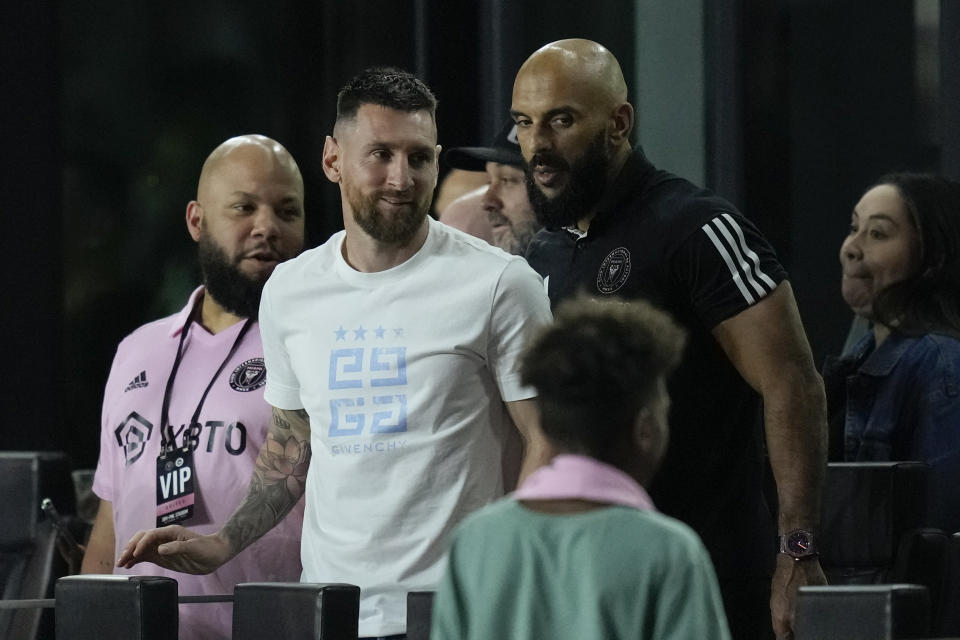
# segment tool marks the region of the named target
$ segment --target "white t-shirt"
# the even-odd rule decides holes
[[[204,289],[198,288],[180,313],[146,324],[129,335],[119,344],[104,394],[99,459],[92,489],[100,498],[112,502],[116,558],[136,531],[156,527],[157,457],[161,450],[161,408],[165,389],[180,342],[182,327],[189,325],[182,360],[172,388],[169,415],[177,447],[190,440],[189,423],[203,393],[239,335],[243,321],[214,335],[189,318]],[[265,375],[258,325],[254,323],[212,385],[198,418],[200,429],[193,434],[197,446],[193,452],[196,498],[194,517],[182,524],[203,534],[216,532],[245,498],[259,451],[271,421],[271,407],[263,399]],[[167,570],[150,563],[141,563],[130,569],[114,568],[114,573],[173,577],[178,581],[180,595],[232,594],[236,582],[296,581],[300,578],[299,542],[303,507],[301,501],[276,528],[210,575],[190,575]],[[180,640],[230,639],[232,606],[228,604],[192,604],[180,606]]]
[[[283,409],[305,409],[310,416],[312,459],[308,473],[302,557],[304,582],[348,582],[361,587],[360,636],[379,636],[405,632],[406,591],[433,588],[438,581],[451,530],[465,515],[503,494],[500,462],[504,438],[511,426],[502,402],[532,398],[535,392],[519,384],[519,356],[532,333],[552,320],[541,279],[523,260],[432,220],[425,244],[411,259],[389,270],[367,274],[352,269],[341,255],[344,231],[334,235],[327,243],[277,267],[263,293],[260,322],[269,377],[265,397],[270,404]]]

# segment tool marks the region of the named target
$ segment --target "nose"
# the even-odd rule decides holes
[[[553,140],[552,131],[547,122],[543,122],[533,126],[532,125],[529,137],[532,150],[535,153],[545,150],[552,149],[553,145]]]
[[[389,167],[387,181],[389,186],[399,191],[405,191],[413,185],[413,180],[408,158],[402,154],[396,154]]]
[[[278,237],[280,232],[278,215],[274,208],[266,204],[261,204],[258,208],[253,218],[253,225],[251,231],[252,237],[260,237],[270,239]]]
[[[533,155],[544,150],[552,148],[552,139],[549,128],[543,125],[537,124],[531,124],[530,126],[517,128],[517,139],[521,148],[521,152],[525,160],[529,162]]]
[[[840,248],[840,258],[841,262],[848,261],[852,261],[862,259],[862,249],[859,242],[859,234],[851,234],[846,237]]]
[[[484,210],[493,209],[499,211],[503,208],[503,206],[498,194],[499,191],[496,180],[489,184],[482,197],[481,201],[481,205]]]

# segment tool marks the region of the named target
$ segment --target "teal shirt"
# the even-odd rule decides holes
[[[729,640],[729,633],[712,565],[700,540],[687,525],[656,512],[614,505],[578,514],[560,515],[532,512],[509,498],[493,504],[472,515],[459,527],[450,551],[447,569],[435,598],[431,640],[461,640],[626,639]]]

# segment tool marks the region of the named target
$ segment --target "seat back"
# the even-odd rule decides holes
[[[942,614],[942,596],[947,575],[947,557],[950,538],[942,530],[924,528],[906,532],[902,535],[891,577],[891,582],[917,584],[927,587],[930,597],[932,621],[939,620]]]
[[[935,616],[934,625],[935,632],[943,636],[960,636],[960,533],[956,533],[950,537],[944,559],[944,577],[937,615]]]
[[[73,514],[75,501],[69,459],[63,452],[0,452],[0,500],[4,507],[4,525],[0,530],[0,548],[9,548],[31,542],[37,536],[39,523],[43,520],[39,502],[46,497],[51,498],[61,514]]]
[[[3,525],[0,529],[0,593],[3,599],[32,599],[53,597],[55,579],[67,573],[66,565],[56,551],[56,531],[43,518],[39,502],[49,496],[63,514],[69,514],[74,512],[74,496],[68,456],[59,452],[0,452],[0,504],[4,505]],[[53,611],[44,609],[20,609],[16,610],[0,610],[0,636],[8,640],[32,640],[53,635]]]
[[[261,640],[265,638],[300,638],[306,640],[356,640],[358,633],[360,588],[353,585],[339,584],[285,583],[244,583],[236,585],[234,593],[232,640]]]
[[[147,576],[90,574],[63,577],[56,583],[56,640],[102,640],[108,638],[122,638],[126,640],[170,640],[177,637],[179,624],[178,587],[176,580],[167,577]]]
[[[867,462],[863,463],[829,463],[825,486],[820,541],[821,562],[831,584],[865,584],[889,582],[893,573],[895,559],[903,533],[922,527],[926,514],[928,465],[917,462]]]
[[[927,589],[920,585],[889,584],[885,585],[860,585],[801,587],[798,593],[794,626],[795,640],[895,640],[903,638],[926,638],[930,629],[930,604]]]

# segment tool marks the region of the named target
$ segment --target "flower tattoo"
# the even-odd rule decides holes
[[[265,445],[257,459],[256,466],[262,477],[264,485],[270,486],[284,483],[291,495],[298,496],[304,492],[305,480],[310,458],[308,441],[298,441],[292,436],[288,436],[284,442],[279,439],[271,431],[267,437]]]

